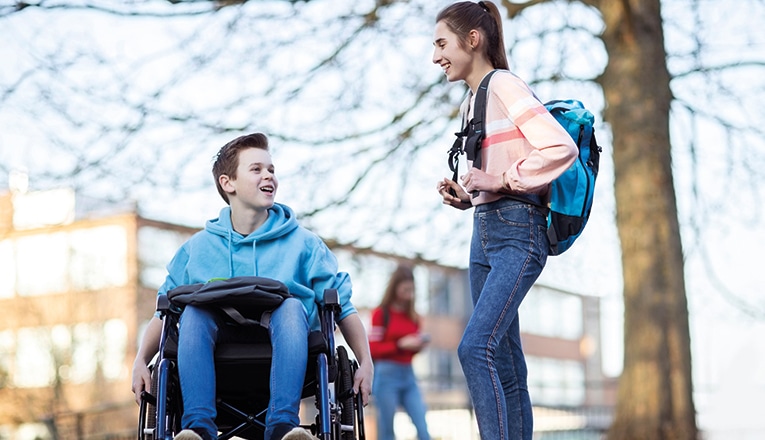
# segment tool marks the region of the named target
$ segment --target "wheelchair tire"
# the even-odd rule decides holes
[[[150,403],[148,406],[148,412],[146,420],[146,429],[143,437],[147,440],[154,440],[154,434],[146,434],[146,432],[153,432],[156,427],[156,423],[157,411],[156,405]],[[156,373],[156,369],[152,368],[151,371],[151,383],[150,392],[153,396],[157,397],[158,379],[158,374]]]
[[[181,428],[182,404],[180,392],[180,387],[176,376],[171,375],[168,381],[166,393],[168,397],[167,402],[167,426],[165,426],[166,431],[173,434],[180,432]],[[142,438],[146,440],[157,440],[154,433],[157,426],[157,409],[156,405],[148,404],[145,430]],[[151,375],[152,380],[150,392],[156,399],[159,395],[159,375],[158,368],[151,368]]]
[[[338,377],[335,383],[336,390],[336,394],[340,408],[340,421],[343,426],[353,426],[355,431],[356,427],[355,422],[355,400],[353,390],[353,376],[352,365],[344,346],[337,346]],[[342,440],[354,440],[356,437],[353,431],[342,431],[339,437]]]

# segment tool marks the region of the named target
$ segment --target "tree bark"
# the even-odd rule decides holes
[[[624,284],[624,366],[619,386],[617,407],[608,438],[616,440],[647,439],[694,439],[698,437],[692,391],[690,340],[683,257],[672,172],[669,115],[672,98],[663,34],[660,0],[601,0],[598,5],[606,26],[602,37],[609,57],[608,65],[600,79],[607,103],[604,117],[612,127],[617,226],[621,243]]]

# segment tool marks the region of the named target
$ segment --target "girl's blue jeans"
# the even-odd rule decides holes
[[[527,386],[527,370],[521,343],[518,313],[521,303],[546,264],[548,246],[546,213],[532,205],[505,198],[475,208],[473,231],[471,242],[469,274],[474,308],[458,348],[458,354],[473,404],[482,440],[531,440],[533,431],[532,408]]]
[[[252,328],[231,325],[217,314],[200,307],[187,306],[181,314],[178,347],[178,367],[183,399],[184,410],[182,421],[182,428],[197,428],[205,430],[211,438],[217,438],[217,428],[214,422],[216,415],[216,392],[214,352],[217,343],[246,340],[252,336]],[[287,424],[296,427],[299,423],[299,406],[307,366],[309,327],[305,310],[301,302],[294,298],[288,298],[272,313],[269,329],[272,347],[272,362],[270,378],[270,397],[266,420],[265,438],[269,440],[274,424]]]
[[[394,417],[398,406],[402,407],[410,417],[418,433],[418,440],[430,440],[426,420],[426,409],[411,363],[406,364],[390,361],[379,360],[375,361],[373,391],[377,412],[377,440],[395,440],[394,425]]]

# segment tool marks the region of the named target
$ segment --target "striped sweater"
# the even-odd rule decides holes
[[[509,71],[498,71],[493,75],[488,86],[485,129],[486,135],[481,148],[483,171],[490,175],[499,176],[505,173],[505,181],[514,193],[540,195],[544,202],[548,200],[549,184],[571,166],[578,154],[578,149],[566,130],[559,124],[539,101],[525,82]],[[472,199],[473,205],[485,204],[500,199],[504,194],[482,191],[477,197]],[[461,114],[472,118],[472,110],[474,106],[474,94],[469,93],[461,105]]]

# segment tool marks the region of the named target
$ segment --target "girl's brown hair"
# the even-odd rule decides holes
[[[400,284],[407,281],[414,282],[414,275],[411,267],[404,265],[399,265],[391,275],[387,286],[380,304],[380,308],[387,309],[395,302],[397,289]],[[414,322],[418,322],[419,317],[415,310],[415,300],[413,296],[406,308],[406,313]]]
[[[468,35],[471,30],[478,30],[484,37],[486,44],[481,45],[481,49],[495,69],[510,69],[505,51],[502,22],[498,8],[490,1],[480,1],[476,3],[467,1],[452,4],[441,11],[436,18],[436,23],[443,21],[451,31],[456,34],[463,48],[468,45]]]

